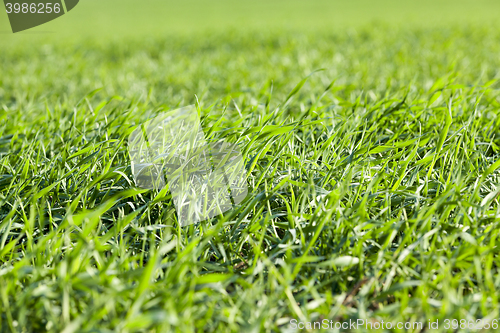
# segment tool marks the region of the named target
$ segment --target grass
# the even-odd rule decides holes
[[[292,318],[306,322],[358,320],[405,322],[439,320],[443,332],[445,319],[500,319],[498,249],[500,153],[499,31],[496,26],[468,22],[448,26],[392,28],[380,23],[335,32],[322,28],[300,32],[283,27],[277,30],[192,32],[187,36],[128,36],[98,40],[91,36],[57,42],[57,35],[8,37],[0,54],[0,302],[1,332],[55,332],[290,331]],[[145,191],[133,185],[126,139],[136,126],[158,112],[196,103],[206,135],[240,144],[247,163],[249,196],[238,208],[212,220],[181,228],[178,224],[168,191]],[[27,48],[25,40],[32,40],[34,47]]]

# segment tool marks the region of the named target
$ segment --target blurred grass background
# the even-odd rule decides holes
[[[151,37],[175,34],[217,32],[231,30],[241,31],[288,30],[304,32],[318,30],[322,31],[364,27],[375,24],[389,25],[398,29],[409,27],[428,27],[471,24],[492,25],[497,23],[500,10],[500,2],[493,0],[434,0],[411,1],[383,0],[375,1],[363,0],[343,1],[313,0],[309,1],[291,0],[269,0],[243,1],[219,0],[214,1],[194,0],[181,1],[163,0],[82,0],[75,10],[60,18],[46,24],[15,35],[11,35],[6,13],[0,14],[0,29],[2,42],[34,42],[41,39],[59,40],[66,39],[92,38],[104,41],[108,38]]]

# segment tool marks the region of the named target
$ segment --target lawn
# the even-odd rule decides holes
[[[439,321],[439,331],[446,331],[446,320],[483,321],[491,331],[500,319],[500,250],[497,244],[500,222],[500,25],[493,23],[500,4],[492,1],[376,2],[285,1],[244,3],[190,1],[186,2],[85,1],[56,21],[19,34],[10,34],[6,15],[0,14],[0,332],[295,332],[296,323],[336,323],[364,320],[373,324],[422,322],[424,329],[366,329],[365,325],[339,331],[368,332],[429,332],[428,323]],[[241,148],[245,162],[249,196],[232,210],[211,220],[180,227],[169,191],[136,188],[132,174],[127,139],[137,126],[160,112],[195,104],[207,138],[225,139]],[[458,322],[457,332],[468,330]]]

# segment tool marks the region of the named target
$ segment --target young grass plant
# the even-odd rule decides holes
[[[1,53],[0,128],[0,299],[2,331],[99,332],[281,331],[290,328],[291,319],[309,322],[357,320],[403,322],[453,319],[499,319],[498,227],[499,223],[499,61],[498,30],[473,27],[393,31],[376,28],[347,34],[249,35],[230,33],[193,39],[150,40],[135,43],[100,45],[85,40],[85,53],[76,53],[71,61],[61,55],[72,51],[62,44],[34,50],[16,46]],[[246,162],[249,196],[231,211],[195,225],[180,228],[168,189],[144,190],[134,186],[126,142],[135,127],[157,113],[190,104],[197,104],[206,138],[223,138],[240,147]],[[33,63],[34,55],[46,60]]]

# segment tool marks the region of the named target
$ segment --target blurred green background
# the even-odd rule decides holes
[[[33,41],[44,39],[60,40],[69,38],[88,37],[97,39],[130,37],[193,33],[217,32],[231,30],[244,31],[285,29],[301,31],[318,30],[335,30],[368,26],[375,23],[394,26],[400,28],[408,25],[420,27],[443,26],[458,24],[496,24],[500,10],[500,1],[490,0],[431,0],[411,1],[381,0],[377,1],[361,0],[345,1],[311,0],[307,1],[293,0],[271,0],[241,1],[219,0],[214,1],[194,0],[181,1],[163,0],[82,0],[75,10],[54,21],[15,35],[11,33],[6,13],[0,14],[0,39],[4,42],[21,41]]]

